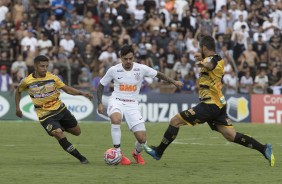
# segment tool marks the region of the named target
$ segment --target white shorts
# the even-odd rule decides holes
[[[142,117],[138,103],[138,101],[136,100],[130,100],[113,97],[112,96],[109,100],[107,111],[108,116],[110,117],[112,113],[119,112],[121,115],[123,120],[123,116],[124,117],[126,122],[129,129],[132,130],[132,128],[138,124],[143,123],[144,123],[143,117]]]

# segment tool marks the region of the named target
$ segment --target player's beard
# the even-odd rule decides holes
[[[201,50],[201,56],[204,60],[205,56],[205,55],[202,49]]]
[[[130,70],[131,69],[133,64],[131,63],[127,63],[122,66],[127,70]]]

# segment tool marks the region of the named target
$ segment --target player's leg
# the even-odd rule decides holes
[[[61,127],[63,127],[52,132],[52,135],[56,138],[63,149],[67,152],[72,155],[79,160],[82,164],[86,164],[90,162],[82,155],[80,153],[68,140],[65,136],[63,130],[61,129],[63,129],[72,134],[77,136],[81,134],[81,130],[76,119],[71,113],[69,110],[66,109],[61,112],[61,113],[54,117],[58,121],[59,121]]]
[[[160,144],[157,147],[144,145],[144,147],[145,151],[155,159],[158,160],[161,158],[164,152],[170,144],[174,141],[177,136],[179,131],[179,127],[185,125],[194,125],[198,123],[202,123],[207,116],[205,114],[205,110],[202,103],[201,103],[196,106],[188,110],[183,111],[174,116],[170,121],[170,123],[166,131],[165,132]]]
[[[228,141],[233,142],[252,149],[255,149],[264,155],[265,157],[269,162],[271,166],[274,166],[274,162],[275,162],[274,156],[272,152],[272,148],[270,144],[263,145],[255,139],[250,136],[236,131],[232,125],[232,124],[226,113],[225,107],[223,110],[222,108],[222,112],[217,118],[214,125],[216,130],[222,134],[224,138],[226,138]],[[211,123],[208,124],[212,127]]]
[[[107,111],[108,116],[110,117],[111,123],[111,134],[113,145],[117,150],[121,152],[121,127],[121,123],[123,116],[123,104],[119,101],[112,99],[110,99]],[[131,163],[131,162],[127,157],[126,158],[122,152],[122,158],[120,164],[123,165],[130,165]]]
[[[144,123],[140,123],[131,128],[131,130],[134,134],[135,138],[136,138],[135,147],[132,153],[133,158],[134,158],[136,163],[142,165],[146,164],[142,156],[141,155],[142,150],[143,152],[143,147],[146,143],[147,142],[146,131],[145,125]]]

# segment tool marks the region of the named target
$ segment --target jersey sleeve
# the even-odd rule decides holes
[[[223,59],[218,55],[215,55],[210,59],[211,58],[207,58],[203,61],[205,62],[209,62],[213,63],[213,68],[210,70],[214,70],[216,67],[219,61]]]
[[[104,76],[100,81],[100,83],[104,86],[105,86],[111,82],[113,78],[112,73],[113,73],[113,69],[112,68],[108,69],[108,70]]]
[[[145,65],[143,65],[144,75],[146,77],[151,77],[152,78],[156,77],[156,76],[158,72],[156,70]]]
[[[65,86],[64,82],[62,82],[62,81],[58,76],[54,75],[53,74],[55,82],[55,83],[57,87],[57,88],[61,88]]]
[[[18,91],[21,92],[25,91],[27,87],[26,78],[23,78],[20,82],[18,87]]]

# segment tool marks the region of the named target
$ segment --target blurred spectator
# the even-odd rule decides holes
[[[5,92],[9,91],[13,89],[13,87],[12,83],[13,83],[12,79],[8,73],[7,72],[7,67],[5,65],[1,65],[0,70],[1,73],[0,78],[0,90],[1,92]]]
[[[11,67],[13,61],[8,58],[7,53],[8,52],[1,52],[0,55],[0,65],[4,65],[7,69],[9,71]]]
[[[50,7],[50,1],[48,0],[35,0],[31,2],[33,3],[33,5],[35,8],[37,12],[37,17],[38,23],[37,25],[41,27],[44,27],[48,19],[48,16],[51,5]],[[20,1],[22,0],[18,0]]]
[[[268,48],[268,54],[269,60],[274,60],[272,59],[276,57],[281,58],[282,56],[282,51],[281,53],[282,45],[282,36],[279,29],[275,29],[274,35],[270,38]]]
[[[13,80],[14,81],[18,80],[18,78],[22,79],[26,77],[28,75],[28,71],[26,63],[23,60],[23,59],[22,55],[19,55],[16,61],[14,61],[11,67],[11,76]]]
[[[246,49],[243,53],[246,57],[246,61],[248,64],[248,66],[252,69],[250,70],[254,70],[255,67],[259,60],[259,58],[256,52],[253,51],[253,49],[252,45],[248,45],[247,50]]]
[[[238,83],[238,79],[234,71],[232,69],[229,73],[229,75],[224,75],[223,82],[224,80],[224,86],[225,94],[227,94],[232,95],[237,94],[239,84]]]
[[[7,6],[5,6],[5,5],[1,0],[0,2],[0,24],[5,18],[5,17],[6,14],[9,10]]]
[[[176,73],[180,74],[180,79],[182,79],[188,74],[192,67],[190,63],[189,64],[188,59],[186,55],[182,55],[180,61],[178,61],[174,64],[173,69],[175,73],[176,75]]]
[[[57,68],[53,68],[52,73],[57,76],[63,81],[63,78],[61,74],[60,76],[60,70]]]
[[[139,23],[140,22],[144,19],[145,15],[145,13],[146,13],[142,4],[137,4],[136,6],[136,10],[133,12],[135,16],[135,21],[136,19]]]
[[[226,19],[223,15],[221,10],[219,11],[218,11],[215,18],[214,19],[214,25],[218,28],[216,34],[217,35],[226,33],[225,32],[227,27],[227,23]]]
[[[264,70],[261,70],[257,76],[255,78],[255,83],[253,87],[253,92],[256,94],[265,94],[268,87],[268,77],[265,72]]]
[[[104,76],[105,72],[104,70],[99,70],[98,75],[92,79],[91,83],[92,91],[97,91],[99,83],[102,77]],[[106,84],[108,85],[104,86],[104,92],[110,92],[110,84]]]
[[[95,53],[92,46],[89,44],[87,44],[85,48],[85,50],[81,56],[79,57],[80,59],[80,61],[83,67],[88,68],[88,70],[93,71],[93,70],[97,71],[98,71],[99,64],[97,63],[97,59],[94,54],[95,54]],[[95,69],[94,67],[96,67],[96,70]]]
[[[246,71],[244,75],[241,77],[239,87],[240,85],[239,89],[240,93],[247,94],[251,94],[252,92],[254,82],[252,77],[250,75],[250,71]]]
[[[181,89],[181,93],[189,94],[193,94],[195,91],[195,81],[193,73],[194,74],[192,71],[188,71],[190,72],[186,74],[181,80],[183,83],[184,84],[182,88]]]
[[[1,39],[2,37],[0,44],[0,51],[2,52],[6,52],[7,56],[10,60],[13,60],[14,52],[13,54],[14,49],[13,51],[13,46],[9,38],[9,37],[8,33],[5,33],[1,35]]]
[[[269,40],[274,34],[274,29],[277,28],[278,28],[278,26],[273,20],[273,15],[269,15],[268,20],[264,21],[262,26],[265,34],[266,34],[266,39]]]
[[[175,76],[175,72],[174,74],[173,68],[178,58],[177,57],[174,45],[173,46],[173,42],[170,42],[167,47],[167,50],[165,50],[164,57],[163,67],[161,67],[166,75],[172,78],[176,77]]]
[[[59,46],[63,48],[66,55],[66,56],[70,56],[72,53],[74,49],[75,45],[75,43],[73,39],[72,38],[70,33],[67,33],[63,36],[65,37],[61,40],[60,41]]]
[[[106,71],[112,66],[113,66],[118,63],[118,59],[116,53],[115,54],[113,46],[109,46],[106,51],[103,51],[99,57],[98,59],[100,63],[100,67],[98,68],[104,68],[105,72]]]
[[[88,69],[86,68],[82,68],[81,70],[81,74],[78,77],[78,83],[77,87],[82,90],[89,91],[90,89],[91,83],[90,85],[91,79],[90,74]]]
[[[52,0],[51,3],[51,9],[53,10],[53,14],[55,15],[57,20],[62,20],[64,16],[66,9],[66,5],[64,0]]]
[[[51,41],[51,40],[48,39],[47,34],[43,34],[45,33],[41,34],[40,35],[40,39],[38,41],[39,54],[42,55],[46,55],[49,51],[50,50],[51,50],[53,45]]]
[[[91,11],[88,11],[86,15],[83,20],[84,27],[87,32],[90,33],[93,31],[94,26],[96,22],[94,18],[93,19],[93,15]]]
[[[159,28],[164,26],[163,22],[162,21],[159,16],[159,14],[155,11],[153,15],[153,17],[149,18],[145,23],[144,25],[147,31],[150,32],[154,31],[154,28],[158,27]]]
[[[262,53],[263,54],[267,52],[267,46],[264,40],[263,41],[263,37],[262,35],[258,35],[258,40],[253,43],[253,51],[256,52],[256,53],[259,57]]]
[[[268,93],[273,94],[282,94],[282,72],[280,71],[275,67],[273,67],[271,71],[270,71],[268,76],[269,82],[269,84]]]
[[[22,54],[27,55],[31,52],[31,53],[35,54],[36,52],[37,54],[38,42],[37,38],[34,37],[34,33],[30,30],[29,29],[27,36],[24,37],[21,41],[21,48]]]

